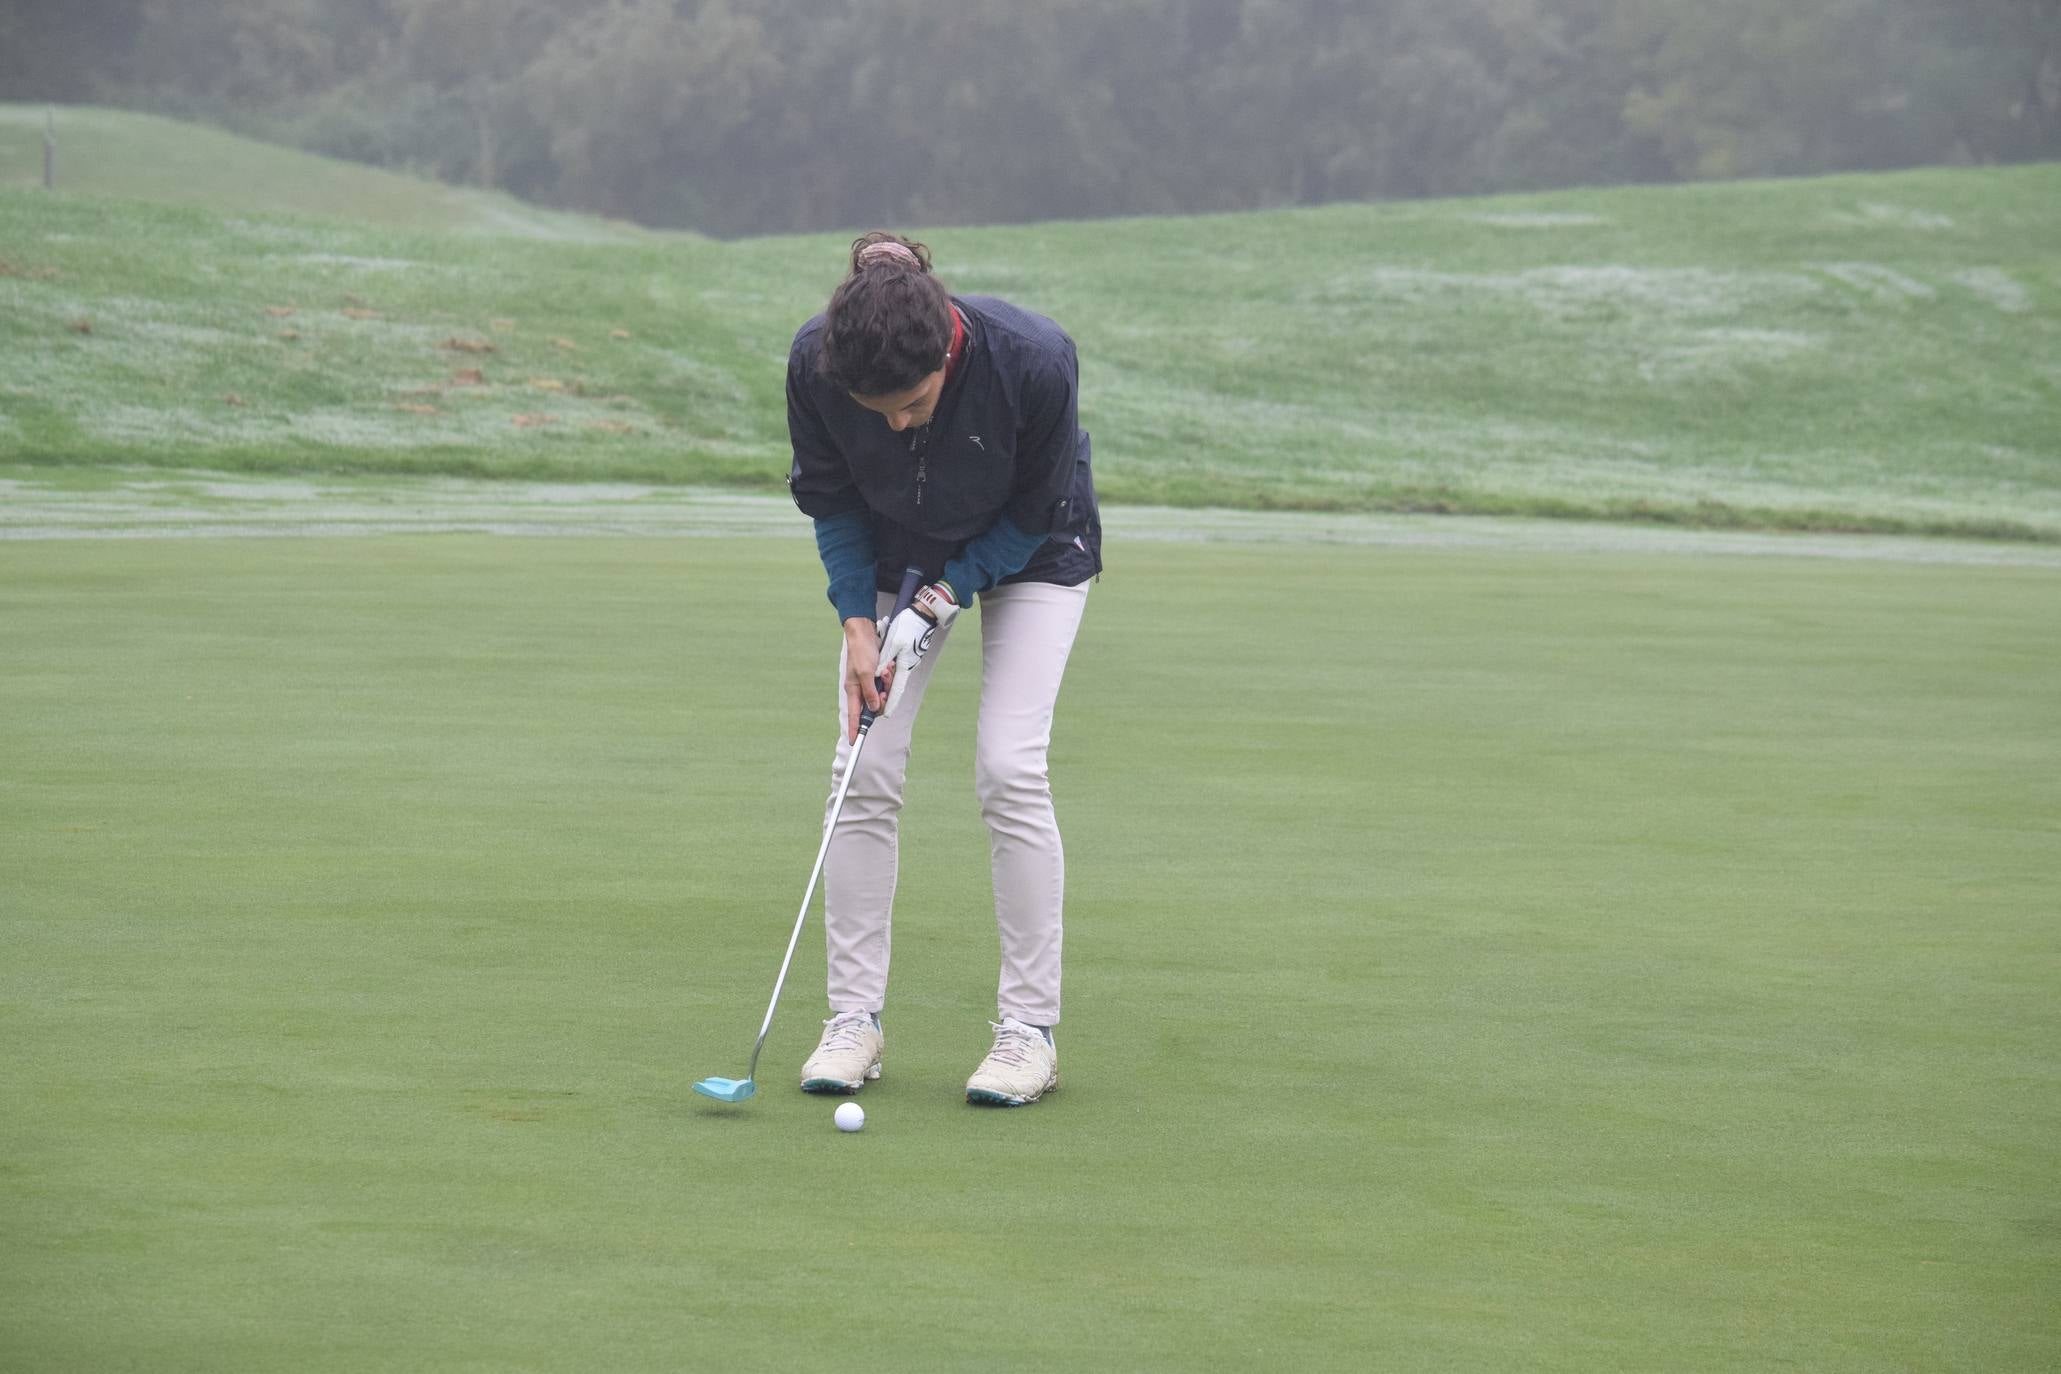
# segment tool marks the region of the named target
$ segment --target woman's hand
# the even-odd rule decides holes
[[[877,622],[867,617],[854,617],[844,622],[845,646],[845,670],[844,689],[846,697],[845,719],[848,744],[856,740],[862,708],[878,713],[884,707],[884,695],[875,677],[882,671],[879,656],[880,630]],[[888,665],[889,681],[892,676],[892,665]]]

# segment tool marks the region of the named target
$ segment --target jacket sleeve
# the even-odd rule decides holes
[[[876,594],[874,545],[867,516],[859,511],[813,522],[818,551],[826,573],[828,598],[836,609],[840,622],[859,617],[874,619]]]
[[[1049,355],[1044,365],[1026,374],[1021,391],[1022,420],[1016,448],[1016,476],[1003,513],[1020,532],[1042,536],[1066,528],[1070,520],[1069,497],[1076,470],[1079,435],[1077,412],[1077,359],[1070,345],[1064,351]]]
[[[1046,539],[1044,535],[1027,533],[1017,528],[1006,514],[1001,514],[988,529],[968,542],[963,549],[946,564],[941,579],[950,587],[961,607],[969,604],[974,596],[1023,569]]]
[[[813,364],[812,340],[799,334],[790,355],[785,383],[792,459],[788,483],[792,499],[803,513],[819,521],[865,510],[865,503],[819,409],[807,375]]]

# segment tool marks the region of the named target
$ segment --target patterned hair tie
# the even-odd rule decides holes
[[[890,261],[898,261],[912,267],[921,268],[921,261],[913,250],[901,243],[890,241],[881,241],[869,245],[860,251],[857,257],[857,266],[862,268]]]

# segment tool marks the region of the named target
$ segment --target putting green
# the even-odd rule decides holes
[[[827,770],[835,635],[805,540],[419,537],[0,542],[0,1365],[23,1368],[1034,1369],[2051,1369],[2061,1355],[2061,931],[2061,579],[2052,570],[1448,549],[1113,546],[1062,701],[1053,768],[1071,867],[1063,1090],[1021,1112],[968,1109],[958,1090],[986,1044],[996,957],[970,773],[971,655],[947,656],[922,726],[907,812],[886,1070],[855,1136],[789,1082],[820,1018],[821,935],[812,918],[753,1102],[729,1108],[689,1094],[695,1077],[742,1072],[813,851]]]

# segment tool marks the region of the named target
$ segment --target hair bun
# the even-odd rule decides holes
[[[851,257],[851,270],[854,275],[867,269],[885,266],[927,275],[931,270],[930,254],[926,246],[885,231],[872,231],[853,241]]]
[[[945,283],[933,272],[927,247],[887,231],[874,231],[857,238],[851,245],[850,270],[833,292],[825,313],[817,367],[839,390],[860,396],[885,396],[907,390],[943,366],[953,341],[954,317],[951,296]]]

